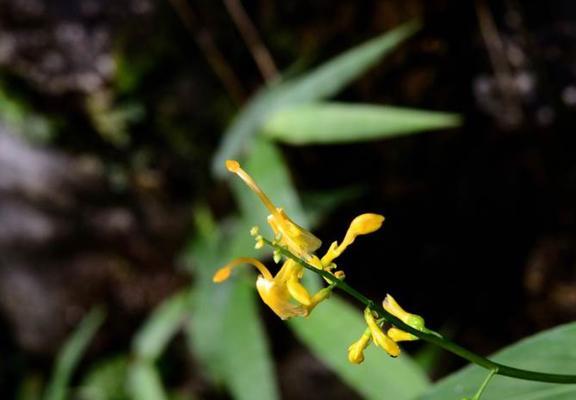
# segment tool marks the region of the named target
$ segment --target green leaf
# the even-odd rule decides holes
[[[308,104],[281,110],[273,114],[263,128],[263,133],[267,136],[287,143],[300,145],[307,144],[317,144],[353,142],[397,137],[437,129],[444,129],[458,126],[461,122],[458,115],[449,113],[426,111],[397,107],[362,104],[352,104],[329,102]]]
[[[243,215],[231,224],[226,236],[219,234],[210,222],[204,212],[198,216],[200,224],[204,228],[189,249],[190,255],[196,265],[197,281],[191,322],[187,330],[190,346],[207,369],[212,378],[225,384],[236,398],[247,398],[258,399],[273,400],[279,398],[273,363],[268,348],[268,342],[255,305],[256,296],[254,288],[255,276],[252,272],[244,271],[249,276],[250,286],[241,280],[243,275],[240,269],[227,283],[214,284],[211,279],[215,270],[238,256],[259,257],[267,253],[254,250],[254,240],[249,234],[250,226],[266,224],[266,213],[255,194],[236,178],[233,182],[233,191]],[[258,141],[245,167],[266,191],[273,184],[280,183],[271,195],[273,200],[298,213],[299,207],[280,154],[273,144]],[[227,344],[236,346],[242,342],[242,348],[252,367],[238,367],[239,363],[248,360],[238,356],[240,351],[228,349]],[[263,384],[254,385],[255,374]],[[273,175],[265,175],[276,171],[276,182]],[[246,387],[251,380],[251,389],[247,391]],[[231,325],[229,320],[238,321]],[[230,313],[234,314],[229,318],[225,317]]]
[[[103,310],[99,308],[95,308],[83,319],[76,330],[63,346],[57,357],[53,375],[47,387],[44,400],[64,400],[68,397],[69,385],[73,371],[74,371],[86,349],[104,320],[105,316]]]
[[[79,400],[124,400],[128,398],[125,389],[128,367],[128,359],[126,355],[121,355],[104,360],[94,365],[84,378],[77,392]]]
[[[188,289],[174,295],[165,301],[153,312],[144,325],[136,335],[133,344],[134,352],[138,357],[152,361],[157,360],[163,352],[169,342],[183,325],[190,309],[191,301],[191,295]]]
[[[290,325],[300,339],[312,350],[314,354],[347,383],[366,399],[380,400],[386,398],[397,400],[411,400],[425,391],[428,386],[428,382],[421,369],[404,354],[394,360],[381,350],[372,345],[365,351],[365,361],[359,365],[352,365],[347,358],[347,347],[360,338],[366,327],[361,311],[355,309],[335,296],[333,297],[321,304],[305,319],[293,319],[289,321]]]
[[[415,23],[408,23],[362,44],[341,54],[302,76],[265,88],[258,92],[236,117],[223,136],[223,140],[214,158],[212,168],[214,173],[221,178],[225,173],[224,162],[228,159],[238,158],[239,154],[251,149],[252,137],[257,134],[262,126],[273,113],[284,108],[333,96],[341,90],[352,81],[360,76],[414,33],[420,27]]]
[[[226,382],[235,400],[270,400],[280,398],[275,380],[274,365],[269,352],[269,348],[266,335],[259,316],[254,287],[254,277],[251,273],[248,279],[238,279],[234,282],[230,306],[225,314],[220,316],[225,320],[224,329],[220,340],[224,356],[222,360],[226,371]]]
[[[499,352],[492,357],[496,361],[519,368],[551,373],[570,374],[576,374],[576,323],[571,323],[546,331],[523,340]],[[576,398],[576,385],[566,385],[526,381],[495,375],[482,396],[482,400],[570,400]],[[472,365],[443,379],[431,388],[420,400],[454,400],[473,395],[489,371]]]
[[[137,360],[130,366],[128,384],[127,388],[132,400],[167,400],[168,398],[161,381],[161,379],[156,368],[153,363],[145,360]]]

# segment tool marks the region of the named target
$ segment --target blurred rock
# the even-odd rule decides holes
[[[115,64],[113,52],[114,41],[121,32],[125,32],[134,24],[141,24],[150,18],[154,9],[152,0],[132,0],[118,2],[111,0],[0,0],[0,65],[15,74],[34,83],[43,92],[58,94],[73,92],[88,93],[98,89],[109,82],[115,71]]]
[[[576,269],[576,238],[571,236],[555,236],[541,239],[536,245],[528,261],[524,282],[529,296],[528,312],[532,318],[541,328],[545,328],[576,319],[576,277],[573,273]]]
[[[137,323],[153,307],[182,284],[183,279],[174,273],[173,259],[186,222],[179,207],[170,207],[152,195],[142,196],[138,193],[124,205],[117,204],[99,162],[80,156],[70,156],[52,149],[33,146],[10,134],[5,127],[0,129],[0,311],[16,341],[24,350],[39,354],[53,354],[87,311],[96,304],[106,304],[109,311],[109,325],[103,340],[129,337]],[[140,217],[132,206],[145,210]]]

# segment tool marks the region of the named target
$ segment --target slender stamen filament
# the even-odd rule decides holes
[[[245,264],[251,265],[259,270],[259,271],[266,280],[273,280],[273,276],[263,263],[258,260],[254,258],[244,257],[239,258],[235,259],[221,268],[214,274],[213,279],[214,282],[218,283],[228,279],[231,273],[232,269],[240,265]]]
[[[276,217],[280,220],[282,220],[282,217],[278,211],[276,207],[261,189],[256,183],[250,175],[249,175],[243,170],[238,162],[234,160],[226,160],[226,166],[229,171],[236,174],[249,186],[251,190],[255,192],[269,211]]]

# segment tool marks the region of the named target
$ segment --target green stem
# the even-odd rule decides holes
[[[494,369],[489,371],[489,373],[485,379],[476,393],[471,400],[479,400],[487,386],[490,381],[495,374],[497,374],[498,370]]]
[[[432,331],[424,332],[417,330],[406,324],[396,317],[385,310],[382,306],[365,296],[342,280],[337,278],[332,274],[328,272],[317,268],[311,265],[299,258],[283,247],[264,239],[264,242],[278,251],[284,256],[293,260],[307,269],[312,271],[325,278],[336,285],[336,287],[345,292],[380,315],[393,325],[402,330],[412,334],[425,341],[437,345],[446,350],[481,367],[490,370],[496,370],[496,374],[524,380],[554,383],[572,384],[576,384],[576,375],[552,374],[526,370],[507,366],[490,360],[470,351],[443,337],[439,333]]]

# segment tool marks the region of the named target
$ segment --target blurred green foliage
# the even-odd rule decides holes
[[[88,345],[103,322],[103,311],[96,309],[85,318],[58,355],[53,375],[47,385],[44,400],[61,400],[74,397],[84,400],[160,400],[192,397],[174,391],[165,384],[161,362],[170,342],[181,333],[185,336],[190,354],[201,368],[204,377],[214,386],[240,400],[273,400],[281,398],[274,360],[253,287],[254,275],[247,271],[224,285],[213,285],[211,278],[216,269],[234,257],[257,255],[248,232],[251,226],[264,223],[265,211],[250,192],[236,181],[229,183],[239,211],[217,222],[206,204],[195,204],[194,209],[196,231],[183,252],[183,259],[194,279],[191,285],[165,301],[153,312],[135,335],[130,350],[101,360],[89,367],[76,388],[71,385],[73,375]],[[344,189],[339,193],[306,193],[300,198],[292,183],[288,167],[274,141],[303,145],[379,140],[458,126],[461,120],[454,114],[370,104],[352,104],[321,101],[333,96],[395,49],[417,31],[418,25],[411,22],[342,54],[312,70],[261,89],[236,116],[225,133],[220,147],[213,160],[213,171],[218,178],[224,177],[224,159],[241,158],[247,168],[276,204],[283,206],[291,217],[304,227],[311,228],[320,222],[323,215],[363,188]],[[306,319],[292,320],[287,325],[304,346],[363,398],[377,400],[386,396],[395,400],[426,399],[454,399],[473,393],[485,372],[470,366],[433,386],[429,381],[424,369],[404,354],[394,361],[372,347],[361,367],[348,363],[345,349],[365,329],[360,312],[335,295]],[[576,326],[572,324],[549,331],[510,347],[495,356],[498,360],[530,369],[569,372],[575,358]],[[128,126],[138,121],[143,111],[140,104],[117,105],[113,97],[100,94],[89,99],[87,106],[94,124],[104,139],[119,147],[129,143]],[[567,399],[575,397],[574,387],[519,382],[497,377],[486,393],[486,399]],[[52,124],[8,96],[0,84],[0,118],[13,125],[34,124],[22,129],[39,138],[49,137]],[[122,57],[117,82],[119,94],[133,91],[148,66],[146,62],[132,65]],[[37,400],[41,385],[34,375],[23,380],[20,399]],[[309,275],[306,285],[319,288],[319,280]]]

